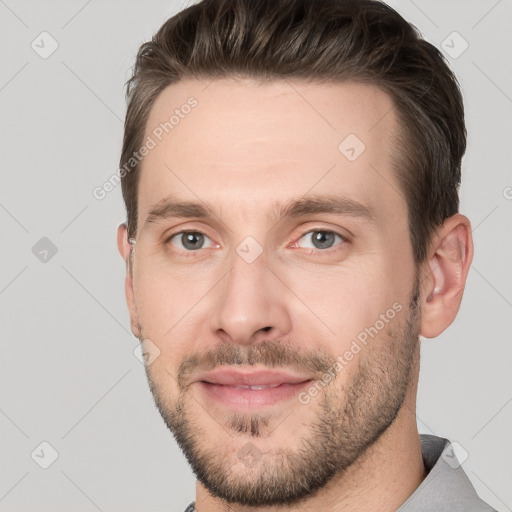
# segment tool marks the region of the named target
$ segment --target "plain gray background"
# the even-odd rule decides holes
[[[173,1],[48,1],[0,0],[0,171],[0,218],[2,242],[0,253],[1,372],[0,411],[0,511],[181,511],[195,498],[195,478],[152,402],[142,363],[133,355],[139,341],[130,333],[123,286],[124,265],[116,249],[116,227],[125,219],[119,186],[100,202],[91,193],[116,171],[120,152],[125,108],[123,87],[139,45],[151,37],[163,22],[186,4]],[[512,509],[512,324],[512,218],[511,131],[512,92],[511,63],[512,5],[511,0],[456,1],[397,0],[389,2],[422,32],[429,41],[453,55],[448,57],[461,83],[466,104],[469,148],[463,163],[461,211],[472,220],[476,253],[458,319],[440,338],[423,341],[417,417],[420,433],[433,433],[457,442],[468,455],[462,466],[483,499],[502,512]],[[51,50],[54,39],[59,47],[45,59],[40,54]],[[46,470],[39,466],[52,462],[52,448],[59,456]]]

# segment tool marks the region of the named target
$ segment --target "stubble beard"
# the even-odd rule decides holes
[[[272,416],[261,414],[228,414],[223,428],[234,434],[223,443],[208,444],[209,437],[198,418],[204,419],[207,414],[196,401],[189,398],[188,388],[182,390],[173,404],[166,399],[165,383],[159,384],[147,367],[149,385],[160,414],[183,452],[197,478],[211,494],[229,503],[256,507],[299,503],[306,498],[311,498],[335,476],[340,474],[353,464],[374,444],[396,419],[411,383],[412,369],[419,355],[419,283],[416,279],[405,321],[395,317],[386,328],[360,352],[359,356],[358,369],[347,382],[340,384],[337,378],[327,385],[314,402],[304,405],[298,402],[292,407],[310,407],[315,414],[309,422],[308,433],[297,439],[292,431],[284,438],[293,440],[294,447],[278,446],[270,453],[257,450],[258,438],[272,436]],[[281,360],[286,361],[286,355],[273,353],[270,357],[266,349],[279,350],[279,345],[263,345],[248,347],[249,353],[241,352],[240,347],[225,345],[222,355],[216,359],[218,364],[267,363],[271,357],[273,367]],[[245,466],[229,446],[237,437],[252,450],[252,464]],[[291,424],[285,421],[273,429]],[[344,369],[338,375],[344,376]]]

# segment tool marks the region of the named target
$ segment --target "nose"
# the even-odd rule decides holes
[[[248,263],[236,253],[233,254],[230,270],[216,289],[216,293],[213,299],[213,311],[210,318],[210,327],[213,333],[224,341],[239,344],[254,344],[265,339],[272,339],[284,336],[291,331],[291,321],[287,304],[289,291],[266,264],[264,254],[260,255],[255,261]]]

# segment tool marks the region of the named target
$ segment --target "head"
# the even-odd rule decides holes
[[[412,429],[419,360],[419,336],[435,337],[449,326],[457,314],[473,252],[469,220],[458,212],[458,190],[465,137],[462,98],[455,79],[438,50],[422,39],[416,30],[391,8],[377,1],[216,0],[199,2],[168,20],[149,43],[142,45],[127,89],[128,105],[120,167],[128,221],[118,231],[118,247],[127,265],[126,292],[133,333],[157,355],[146,367],[150,386],[161,414],[182,448],[201,484],[220,499],[257,506],[293,502],[315,492],[359,461],[398,421]],[[291,393],[272,404],[258,402],[262,389],[244,406],[214,395],[221,386],[204,384],[213,369],[257,370],[278,368],[303,381],[288,386]]]

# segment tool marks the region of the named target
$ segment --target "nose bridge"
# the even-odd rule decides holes
[[[223,337],[240,344],[248,344],[256,340],[258,331],[267,333],[267,337],[281,336],[290,330],[290,321],[282,292],[278,286],[278,281],[268,267],[265,253],[261,253],[254,258],[254,251],[250,258],[248,256],[253,248],[242,243],[232,255],[230,262],[230,269],[218,289],[218,293],[215,297],[210,328],[217,333],[222,332]]]

